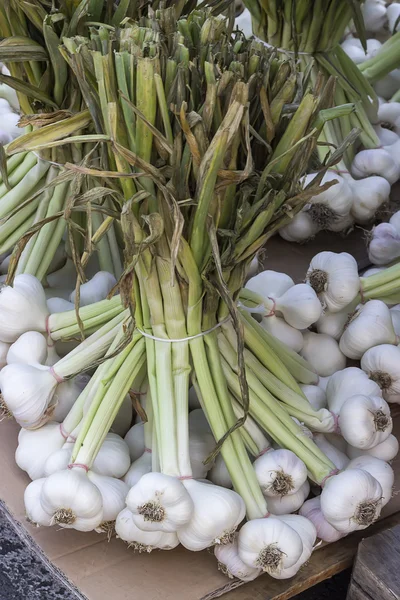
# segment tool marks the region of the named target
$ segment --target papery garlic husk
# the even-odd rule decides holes
[[[0,369],[2,369],[7,363],[7,356],[10,348],[10,344],[3,342],[0,341]]]
[[[244,502],[239,494],[231,490],[210,484],[206,484],[192,479],[182,481],[192,500],[194,506],[191,518],[177,533],[180,543],[189,550],[198,552],[215,544],[223,544],[232,540],[237,528],[244,518],[246,510]]]
[[[95,274],[93,278],[80,286],[80,306],[86,306],[105,299],[116,283],[115,276],[106,271],[100,271]],[[70,295],[69,301],[74,304],[76,291],[74,290]]]
[[[372,236],[368,243],[368,255],[371,262],[376,265],[385,265],[391,262],[400,256],[400,232],[390,223],[380,223],[372,229]]]
[[[272,297],[274,298],[282,296],[285,292],[295,285],[293,279],[286,274],[271,270],[264,270],[247,281],[245,288],[265,298]]]
[[[380,209],[383,204],[389,200],[391,185],[384,177],[372,176],[364,179],[354,181],[352,186],[353,194],[353,201],[351,213],[358,224],[365,224],[375,218],[376,212]]]
[[[239,533],[238,540],[238,549],[240,558],[244,563],[253,568],[260,568],[272,576],[279,575],[283,569],[291,568],[301,557],[303,550],[303,544],[300,536],[293,528],[277,518],[271,516],[263,519],[253,519],[244,524]]]
[[[281,317],[275,315],[271,315],[267,317],[263,317],[260,324],[268,332],[296,352],[300,352],[303,346],[304,341],[302,332],[292,327]]]
[[[232,489],[233,485],[229,472],[227,468],[224,460],[221,454],[218,455],[213,466],[208,473],[208,478],[213,484],[230,489]]]
[[[24,494],[24,501],[26,517],[27,521],[36,526],[50,526],[52,523],[52,516],[45,512],[40,501],[43,485],[47,478],[41,478],[33,481],[26,487]]]
[[[128,470],[124,476],[123,479],[128,486],[130,488],[136,485],[141,478],[146,474],[152,472],[152,452],[145,451],[142,456],[133,462]]]
[[[397,152],[397,143],[378,149],[371,149],[363,150],[356,155],[351,167],[351,173],[355,179],[362,179],[368,176],[379,176],[384,178],[392,185],[399,179],[400,173],[400,166],[394,157],[394,153]]]
[[[382,498],[382,506],[385,506],[390,500],[393,494],[394,476],[393,470],[388,463],[372,456],[365,455],[352,459],[348,465],[347,469],[361,469],[367,472],[379,482],[382,488],[383,493]]]
[[[49,456],[61,448],[65,441],[65,433],[63,436],[60,423],[56,422],[48,422],[42,427],[36,430],[21,430],[18,439],[18,445],[15,455],[15,459],[18,466],[27,473],[32,480],[38,479],[45,476],[45,465]]]
[[[92,466],[92,470],[101,475],[119,478],[123,477],[127,472],[130,466],[130,462],[129,449],[125,441],[119,436],[113,433],[108,433],[96,456]]]
[[[129,395],[127,395],[124,400],[114,420],[110,431],[124,438],[129,430],[131,425],[133,416],[133,412],[132,401]]]
[[[306,277],[306,281],[312,287],[319,297],[322,305],[332,312],[338,312],[342,310],[347,306],[355,299],[359,292],[360,286],[357,263],[352,255],[345,253],[336,253],[327,251],[323,251],[314,256],[310,264]]]
[[[353,316],[345,329],[341,338],[339,346],[344,355],[353,359],[360,359],[365,352],[370,348],[382,344],[396,344],[397,338],[393,326],[390,310],[385,303],[379,300],[370,300],[365,305],[360,305]]]
[[[294,216],[290,223],[280,228],[278,233],[285,241],[301,243],[305,242],[313,238],[321,229],[319,225],[314,221],[308,211],[303,210]]]
[[[53,395],[52,402],[53,411],[52,416],[53,419],[60,422],[63,421],[70,411],[76,400],[86,386],[90,378],[85,373],[61,383],[57,386]]]
[[[175,477],[159,473],[149,473],[142,476],[136,485],[130,489],[125,503],[132,513],[135,524],[144,531],[153,531],[176,532],[191,520],[194,509],[193,502],[183,483]]]
[[[0,340],[5,342],[12,343],[16,341],[22,334],[28,331],[35,331],[46,332],[46,322],[49,312],[47,308],[46,299],[42,286],[38,280],[33,276],[29,274],[20,274],[15,277],[13,287],[5,285],[0,288]]]
[[[349,316],[354,310],[354,305],[350,305],[350,307],[347,307],[340,311],[332,313],[328,310],[323,313],[318,321],[317,320],[316,326],[317,332],[320,333],[326,334],[332,337],[338,342],[343,332],[346,324],[349,318]]]
[[[254,461],[253,466],[259,483],[263,493],[268,497],[280,497],[297,492],[307,479],[307,469],[302,460],[289,450],[281,449],[280,450],[270,451],[261,455]]]
[[[76,467],[54,473],[45,479],[40,496],[40,500],[43,510],[51,517],[51,523],[66,528],[73,528],[79,531],[91,531],[97,528],[103,520],[102,497],[98,489],[89,479],[86,472],[82,468]]]
[[[382,392],[383,396],[388,402],[395,403],[400,403],[400,347],[388,344],[384,344],[369,349],[363,356],[361,360],[361,368],[368,376],[372,380],[377,383]]]
[[[100,475],[89,470],[88,475],[89,480],[97,487],[100,492],[102,498],[103,518],[101,525],[97,529],[98,532],[110,532],[109,525],[115,521],[118,515],[125,507],[125,500],[129,490],[128,486],[122,481],[113,477],[111,477]]]
[[[310,326],[318,320],[322,312],[322,308],[317,296],[313,289],[309,285],[303,284],[297,284],[278,297],[271,296],[275,301],[275,311],[278,316],[282,315],[286,322],[293,327],[300,330],[305,329]]]
[[[0,373],[0,388],[2,392],[3,402],[15,419],[22,427],[34,429],[39,427],[51,418],[54,408],[52,401],[54,393],[58,384],[55,378],[51,373],[49,368],[41,365],[11,364],[4,367]]]
[[[326,520],[337,530],[344,533],[349,533],[356,530],[364,529],[370,525],[379,517],[382,507],[382,488],[378,481],[368,473],[360,469],[349,469],[329,478],[326,482],[321,494],[321,510]]]
[[[304,343],[300,354],[308,361],[319,376],[329,376],[346,366],[346,359],[343,353],[342,353],[336,340],[325,334],[319,334],[308,331],[303,334]]]
[[[47,342],[44,335],[35,331],[30,331],[21,335],[9,348],[7,356],[7,364],[40,364],[44,365],[46,363],[48,351]]]
[[[333,462],[337,469],[341,470],[345,468],[349,462],[349,458],[340,450],[330,443],[328,439],[322,434],[316,433],[313,437],[315,443],[325,455],[328,458]]]
[[[318,538],[326,542],[334,542],[342,538],[345,534],[335,529],[325,518],[321,509],[321,505],[320,496],[317,496],[306,501],[300,509],[299,514],[305,517],[312,522],[316,529]]]
[[[389,461],[393,460],[398,453],[399,449],[399,443],[396,437],[392,433],[384,441],[369,449],[363,450],[365,449],[356,448],[348,444],[346,450],[347,455],[352,459],[361,456],[367,455],[375,457],[385,461]]]
[[[131,512],[127,507],[118,514],[115,524],[115,530],[118,537],[128,543],[128,546],[139,552],[145,552],[149,553],[154,549],[171,550],[179,545],[179,541],[176,533],[168,533],[160,531],[144,531],[138,528],[135,523]]]
[[[318,411],[319,410],[327,407],[327,401],[325,392],[322,388],[317,385],[313,385],[301,384],[300,386],[302,390],[309,402],[312,407],[313,408]]]
[[[289,514],[279,516],[279,518],[297,532],[301,538],[303,546],[303,551],[298,561],[293,566],[283,570],[278,574],[274,575],[276,579],[287,579],[293,577],[298,572],[301,567],[311,556],[317,536],[317,532],[315,527],[312,522],[305,517],[300,515],[295,515]]]
[[[393,326],[396,336],[400,336],[400,305],[396,305],[390,309],[390,313]]]
[[[282,515],[296,512],[302,505],[310,493],[310,485],[307,479],[301,487],[300,487],[298,491],[291,494],[279,497],[277,496],[272,497],[270,496],[266,497],[267,499],[268,507],[272,514],[277,515]]]
[[[131,460],[133,462],[142,456],[144,452],[145,448],[144,435],[144,423],[141,422],[134,425],[130,428],[126,435],[124,439],[128,446]]]
[[[238,534],[236,532],[234,541],[224,544],[218,544],[214,546],[214,553],[218,562],[218,569],[225,575],[231,579],[236,578],[246,582],[254,580],[262,573],[262,569],[250,567],[243,562],[239,556],[237,538]]]
[[[347,399],[358,394],[362,394],[366,396],[381,396],[380,387],[365,374],[363,370],[356,367],[348,367],[335,373],[331,376],[327,385],[326,392],[328,406],[331,411],[337,415],[339,415],[341,408]]]
[[[382,442],[390,435],[393,425],[389,407],[384,398],[369,396],[357,395],[348,399],[343,405],[340,411],[339,422],[340,431],[344,439],[353,446],[366,449],[371,448]]]

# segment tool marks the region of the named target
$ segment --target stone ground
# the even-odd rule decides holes
[[[5,513],[0,509],[0,600],[77,600],[78,596],[60,581],[42,561],[31,553],[30,549],[20,537]],[[299,595],[295,600],[345,600],[347,587],[350,576],[350,572],[345,572]]]

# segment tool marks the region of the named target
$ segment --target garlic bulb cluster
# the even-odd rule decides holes
[[[400,256],[400,220],[399,218],[400,212],[396,212],[391,218],[388,223],[380,223],[372,229],[368,245],[368,253],[370,261],[376,265],[386,265],[388,264]]]
[[[394,481],[394,474],[393,470],[387,462],[372,456],[364,455],[355,458],[350,461],[346,469],[360,469],[365,471],[368,473],[378,481],[382,488],[382,506],[386,505],[392,497]]]
[[[301,538],[303,546],[303,551],[298,561],[291,567],[284,569],[278,574],[274,575],[278,579],[287,579],[293,577],[299,570],[302,565],[308,561],[312,553],[317,536],[316,528],[310,520],[303,516],[288,514],[279,517],[281,521],[288,525],[298,533]]]
[[[154,549],[171,550],[179,545],[179,541],[176,533],[166,533],[162,531],[144,531],[138,528],[134,522],[132,513],[128,508],[124,508],[117,516],[115,524],[115,530],[118,537],[129,544],[128,546],[139,552],[150,552]]]

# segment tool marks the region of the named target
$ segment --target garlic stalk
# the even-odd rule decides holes
[[[308,331],[303,335],[304,343],[301,354],[312,366],[319,375],[324,377],[329,376],[346,366],[346,359],[340,348],[336,340],[328,335]]]
[[[388,344],[383,344],[369,349],[362,357],[361,362],[361,368],[368,376],[371,380],[377,384],[382,392],[384,398],[389,402],[396,403],[400,403],[400,347]]]
[[[393,470],[388,463],[373,456],[364,455],[353,459],[348,464],[347,469],[361,469],[367,472],[379,482],[382,488],[382,506],[385,506],[390,500],[393,494],[394,476]]]

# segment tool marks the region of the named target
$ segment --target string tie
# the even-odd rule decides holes
[[[51,315],[49,313],[46,317],[45,322],[45,329],[47,334],[51,339],[51,332],[49,324],[49,319]]]
[[[60,423],[60,427],[59,425],[61,436],[66,440],[70,439],[72,441],[76,441],[76,439],[67,432],[66,432],[64,428],[63,423]]]
[[[151,449],[147,447],[144,448],[144,453],[150,453],[150,454],[152,453],[152,449]]]
[[[256,457],[256,459],[267,453],[273,449],[270,447],[263,449]]]
[[[55,371],[53,367],[50,367],[49,371],[51,374],[59,384],[64,382],[64,378],[63,377],[58,375]]]
[[[207,330],[195,335],[177,339],[169,338],[162,338],[154,336],[145,332],[137,327],[137,331],[147,338],[152,339],[155,341],[167,343],[176,343],[188,341],[201,337],[205,336],[210,333],[217,329],[230,319],[230,316],[226,317],[226,318]]]
[[[334,433],[340,434],[341,433],[340,429],[339,420],[339,415],[331,411],[330,411],[332,416],[334,420]]]
[[[181,481],[194,479],[192,475],[188,475],[186,476],[181,476],[177,478]]]
[[[86,473],[89,471],[89,467],[87,465],[80,463],[70,463],[67,468],[70,470],[71,470],[76,467],[84,469]]]
[[[263,517],[263,518],[267,518],[271,516],[271,513],[267,511],[267,512]]]
[[[272,303],[273,304],[271,309],[270,309],[269,313],[262,315],[266,318],[270,317],[275,315],[276,306],[276,302],[273,298],[269,297],[268,298]]]
[[[325,486],[326,482],[329,478],[338,474],[339,473],[339,469],[333,469],[322,481],[320,485],[321,489],[322,488]]]

